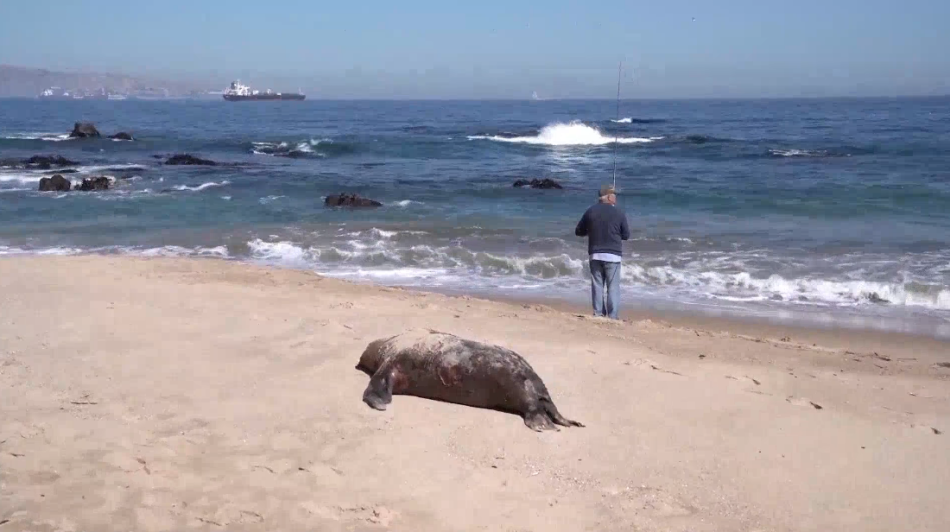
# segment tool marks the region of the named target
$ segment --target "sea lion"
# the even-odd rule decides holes
[[[371,342],[364,351],[356,368],[372,376],[363,396],[363,401],[376,410],[385,410],[392,399],[392,395],[409,395],[470,406],[499,410],[520,415],[528,427],[536,431],[559,430],[556,425],[582,427],[581,423],[567,419],[559,413],[543,381],[519,354],[500,346],[490,345],[423,328]]]

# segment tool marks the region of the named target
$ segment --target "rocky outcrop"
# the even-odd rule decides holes
[[[557,182],[550,178],[538,179],[529,180],[518,180],[513,183],[513,187],[520,188],[527,187],[535,189],[562,189],[563,187]]]
[[[325,200],[325,205],[331,207],[351,207],[370,208],[382,206],[382,203],[371,199],[362,197],[357,194],[348,194],[344,193],[337,195],[329,195]]]
[[[104,176],[98,176],[100,177],[84,178],[82,182],[77,189],[81,191],[91,191],[108,190],[112,183],[111,178]]]
[[[131,134],[124,132],[119,132],[108,137],[111,139],[118,140],[133,141],[134,139]]]
[[[61,175],[57,174],[50,177],[44,177],[39,182],[39,191],[50,192],[54,191],[59,192],[63,192],[70,191],[72,183]]]
[[[101,136],[94,124],[86,122],[76,122],[72,131],[69,136],[71,138],[97,138]]]
[[[69,160],[59,155],[53,156],[46,156],[36,155],[22,161],[22,164],[29,168],[45,170],[52,168],[54,166],[60,167],[67,166],[74,166],[78,164],[77,162]]]
[[[215,166],[218,164],[213,161],[199,158],[188,154],[176,154],[166,160],[164,164],[169,165],[198,165]]]

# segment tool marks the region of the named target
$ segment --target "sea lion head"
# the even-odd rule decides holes
[[[459,342],[458,337],[426,328],[417,328],[386,338],[376,340],[368,344],[362,355],[356,368],[372,376],[391,357],[399,353],[411,352],[417,355],[424,355],[438,351],[447,345]]]
[[[390,354],[389,350],[385,348],[387,344],[392,338],[385,338],[376,340],[368,344],[361,356],[356,368],[372,376],[386,360]]]

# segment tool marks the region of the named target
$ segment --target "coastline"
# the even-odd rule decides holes
[[[642,300],[626,295],[621,295],[620,321],[658,320],[686,327],[706,329],[712,328],[754,334],[759,331],[769,331],[771,335],[779,337],[794,334],[825,339],[847,336],[849,341],[873,340],[877,342],[900,341],[907,339],[933,340],[935,346],[950,343],[950,321],[944,323],[929,315],[924,325],[919,317],[909,316],[902,317],[862,316],[857,312],[847,316],[839,312],[812,310],[779,310],[758,314],[749,309],[724,309],[720,307],[692,305],[664,301],[656,297]],[[435,293],[458,297],[476,297],[491,301],[546,306],[564,312],[586,316],[592,314],[588,300],[589,283],[579,287],[577,297],[570,299],[562,297],[540,297],[517,293],[490,292],[483,290],[467,290],[451,287],[435,287],[399,286],[400,289],[422,293]],[[379,283],[328,276],[334,279],[372,286],[391,286]]]
[[[944,458],[950,422],[950,343],[911,335],[816,329],[628,312],[621,323],[592,318],[566,305],[457,296],[342,281],[303,271],[260,266],[231,260],[86,255],[0,257],[0,518],[10,530],[122,528],[140,530],[198,529],[445,530],[521,529],[530,530],[941,530],[950,517],[943,493],[950,466]],[[513,415],[401,396],[384,412],[373,411],[359,400],[368,378],[353,368],[367,342],[414,327],[429,327],[512,348],[523,355],[542,378],[563,413],[587,427],[537,435]]]

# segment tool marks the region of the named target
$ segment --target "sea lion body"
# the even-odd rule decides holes
[[[428,330],[414,330],[400,335],[371,342],[363,353],[357,368],[372,376],[363,396],[364,402],[377,410],[385,410],[394,395],[409,395],[470,406],[500,410],[521,415],[526,425],[536,431],[551,429],[558,430],[556,425],[583,427],[581,423],[564,418],[558,411],[541,379],[521,356],[506,348],[468,340],[449,334]]]

